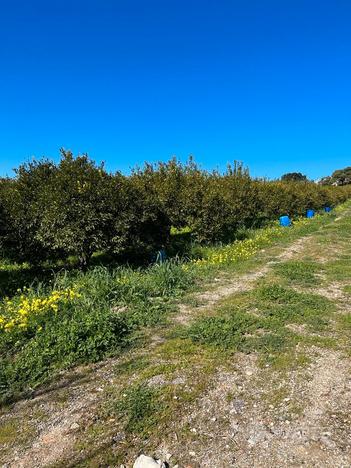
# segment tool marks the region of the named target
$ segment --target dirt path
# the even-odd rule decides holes
[[[284,375],[268,367],[259,367],[256,354],[237,354],[231,365],[219,370],[208,379],[207,389],[202,391],[202,396],[192,403],[181,416],[174,431],[191,434],[186,439],[172,438],[169,434],[155,447],[153,453],[163,459],[171,453],[171,466],[177,463],[180,468],[212,467],[217,468],[236,466],[241,467],[258,467],[323,466],[346,467],[351,466],[350,413],[351,394],[350,361],[341,351],[312,346],[304,350],[310,359],[309,365],[301,368],[288,370]],[[75,453],[76,461],[85,426],[92,424],[98,407],[105,396],[104,390],[112,385],[116,391],[127,383],[116,375],[115,368],[124,358],[111,360],[98,365],[81,368],[64,377],[56,386],[31,400],[19,402],[12,407],[10,414],[5,411],[1,417],[1,421],[28,421],[28,433],[19,444],[10,444],[4,453],[2,467],[45,467],[70,459],[70,452]],[[275,264],[297,258],[309,252],[314,240],[313,234],[299,239],[283,250],[264,266],[250,273],[239,275],[207,292],[196,295],[202,306],[194,308],[183,303],[174,319],[176,323],[187,326],[194,317],[207,308],[213,308],[225,298],[253,288],[258,280],[268,275]],[[347,300],[338,282],[333,282],[333,289],[339,293],[332,298],[346,304]],[[148,349],[131,351],[129,358],[136,360],[148,354]],[[329,253],[320,249],[318,260],[322,263],[328,260]],[[113,436],[117,445],[124,440],[124,435],[118,431]],[[154,355],[158,359],[157,348],[163,345],[164,339],[152,345]],[[78,466],[79,462],[66,462],[61,466]],[[179,372],[178,382],[186,381],[186,376]],[[120,466],[94,463],[86,466]],[[115,420],[110,419],[111,425],[105,430],[109,431]],[[81,453],[88,449],[82,444]]]
[[[177,445],[162,447],[160,453],[170,452],[175,454],[176,458],[183,458],[186,453],[188,466],[199,467],[297,467],[301,466],[314,467],[349,467],[351,459],[350,420],[351,388],[350,363],[341,354],[330,351],[318,356],[313,364],[301,375],[297,372],[292,372],[278,382],[277,389],[286,389],[284,398],[273,404],[267,404],[267,398],[271,389],[267,383],[277,378],[270,369],[259,370],[252,356],[240,356],[230,372],[226,371],[218,372],[211,385],[211,389],[190,412],[189,416],[182,421],[196,436],[180,449]]]
[[[217,283],[213,289],[195,295],[194,298],[202,305],[196,308],[196,313],[200,313],[206,309],[214,306],[220,301],[232,295],[252,289],[258,280],[266,275],[271,270],[273,265],[292,259],[302,252],[304,249],[308,248],[308,243],[311,242],[311,234],[298,239],[283,250],[280,254],[276,256],[274,260],[268,261],[266,265],[262,266],[258,269],[247,274],[233,275],[229,280],[225,280],[218,278],[214,279]],[[173,318],[174,322],[186,325],[195,317],[194,308],[186,304],[179,304],[179,311]]]

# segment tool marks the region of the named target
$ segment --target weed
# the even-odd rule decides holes
[[[18,435],[18,424],[17,424],[13,421],[8,421],[1,424],[0,425],[0,443],[1,445],[5,444],[9,444],[15,441]]]
[[[304,286],[312,286],[318,283],[318,278],[316,277],[316,273],[318,270],[318,266],[316,263],[297,261],[289,261],[276,265],[275,268],[276,272],[283,278],[287,280],[288,282]]]
[[[256,307],[260,310],[263,315],[271,320],[271,326],[273,327],[290,323],[305,323],[314,329],[320,329],[328,324],[328,317],[330,313],[335,307],[331,301],[319,295],[307,293],[302,293],[286,287],[276,284],[264,285],[258,288],[255,293],[256,299]]]
[[[140,327],[161,323],[172,308],[169,302],[171,298],[177,298],[192,282],[191,272],[186,272],[179,261],[173,260],[160,265],[155,265],[144,271],[120,268],[110,271],[104,267],[97,267],[84,273],[80,272],[64,273],[56,276],[50,286],[40,284],[35,288],[18,293],[22,299],[11,298],[10,304],[28,304],[28,321],[32,328],[14,327],[0,330],[0,399],[7,401],[29,388],[34,389],[54,376],[61,370],[80,363],[97,361],[119,352],[131,343]],[[55,310],[45,309],[45,314],[33,312],[31,304],[47,303],[46,297],[51,297],[61,291],[71,291],[72,287],[80,293],[74,301],[55,302]],[[17,311],[17,306],[10,305]]]
[[[147,436],[151,429],[157,422],[157,413],[162,409],[158,396],[158,391],[143,384],[139,384],[129,388],[125,391],[120,399],[115,402],[111,408],[113,412],[118,414],[125,418],[125,429],[129,432],[136,433],[143,436]]]

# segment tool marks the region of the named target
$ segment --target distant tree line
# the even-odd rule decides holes
[[[347,168],[336,170],[334,171],[331,176],[328,176],[323,178],[318,182],[322,185],[328,185],[339,186],[350,185],[351,183],[351,167],[345,167]]]
[[[36,160],[20,165],[15,172],[15,178],[0,178],[0,245],[3,255],[15,260],[36,263],[46,260],[64,259],[71,255],[77,256],[82,267],[88,264],[94,252],[102,251],[125,260],[147,261],[152,253],[161,248],[167,248],[171,227],[181,228],[188,227],[195,242],[203,243],[224,242],[232,239],[237,229],[261,226],[282,214],[303,215],[308,208],[319,209],[326,205],[335,205],[351,196],[351,187],[333,187],[314,184],[304,179],[289,178],[279,181],[254,180],[240,163],[229,166],[225,173],[203,171],[191,158],[185,165],[174,159],[154,165],[148,163],[141,169],[135,169],[128,177],[119,172],[112,174],[107,172],[102,164],[98,165],[86,155],[75,156],[69,151],[62,150],[59,163],[46,159]]]

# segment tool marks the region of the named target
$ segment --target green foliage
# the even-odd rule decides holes
[[[157,189],[154,185],[153,178],[150,176],[148,167],[143,171],[136,171],[128,178],[119,175],[114,177],[113,184],[113,192],[110,201],[113,207],[112,222],[110,226],[110,235],[109,250],[116,254],[124,256],[127,260],[131,260],[138,263],[150,260],[151,255],[156,251],[165,247],[169,239],[171,225],[168,215],[163,208],[157,193]]]
[[[105,249],[108,244],[108,224],[113,216],[110,209],[111,189],[111,179],[104,170],[102,166],[98,167],[85,155],[74,157],[70,151],[61,150],[61,160],[58,165],[52,168],[52,172],[49,177],[45,179],[36,194],[36,217],[41,220],[36,233],[36,238],[41,244],[52,252],[61,252],[67,255],[73,254],[77,255],[82,266],[86,265],[92,254],[98,250]],[[26,167],[21,170],[26,170],[30,176],[32,167]],[[37,163],[36,168],[41,168],[41,163]]]
[[[222,317],[206,317],[195,322],[190,328],[186,335],[194,341],[224,348],[242,349],[245,344],[247,334],[254,332],[261,327],[261,320],[244,312],[243,312],[237,310],[228,316]]]
[[[328,323],[328,315],[333,309],[332,303],[327,299],[319,295],[308,293],[301,293],[289,288],[276,284],[260,286],[255,293],[256,299],[256,305],[260,310],[261,314],[271,320],[273,324],[298,323],[305,323],[314,328],[319,329],[325,327]]]
[[[157,421],[156,417],[161,408],[159,402],[157,390],[151,388],[144,384],[137,384],[125,390],[125,391],[121,399],[117,401],[111,409],[113,412],[123,416],[126,420],[126,425],[125,427],[127,431],[137,433],[141,435],[147,436],[150,430],[155,424]]]
[[[16,179],[2,179],[0,182],[0,203],[2,219],[1,218],[0,241],[2,251],[9,258],[20,262],[25,261],[29,261],[33,264],[37,264],[49,257],[50,253],[42,243],[38,240],[37,235],[40,224],[37,205],[44,184],[47,179],[51,177],[54,167],[50,162],[43,160],[40,164],[34,163],[29,163],[26,165],[20,166],[16,172]]]
[[[0,330],[0,400],[8,400],[24,391],[29,391],[56,375],[62,369],[68,368],[79,363],[94,362],[118,352],[136,338],[135,332],[143,326],[149,326],[163,321],[170,308],[168,303],[170,298],[179,296],[192,282],[192,273],[184,270],[181,263],[176,261],[171,261],[158,265],[154,265],[144,271],[127,268],[118,268],[111,271],[103,267],[97,267],[84,272],[80,271],[58,274],[49,285],[39,284],[34,288],[20,292],[11,298],[11,303],[15,305],[20,302],[20,297],[34,301],[55,295],[55,291],[77,291],[72,301],[57,302],[57,309],[49,310],[45,315],[32,313],[30,320],[31,326],[23,329]],[[0,305],[1,313],[7,300]]]
[[[18,168],[14,179],[0,179],[0,246],[5,256],[20,262],[25,261],[35,265],[47,260],[53,262],[66,261],[69,256],[76,257],[83,269],[97,251],[121,261],[143,264],[148,262],[159,249],[166,249],[171,254],[189,255],[192,242],[204,244],[227,242],[237,238],[237,233],[271,222],[284,213],[293,217],[304,215],[308,208],[318,209],[344,201],[351,195],[350,187],[328,187],[312,183],[287,174],[283,181],[252,180],[247,169],[239,163],[229,166],[224,174],[201,170],[191,158],[183,165],[175,159],[165,163],[146,164],[144,168],[134,170],[129,177],[118,173],[109,175],[102,165],[97,165],[86,155],[73,156],[72,152],[61,149],[61,160],[57,163],[44,159],[23,164]],[[170,236],[171,226],[177,229],[189,229],[185,236]]]
[[[332,304],[323,296],[301,293],[277,284],[268,284],[259,287],[253,291],[235,297],[222,306],[222,314],[214,317],[202,317],[195,321],[184,333],[195,342],[230,350],[238,350],[244,352],[250,352],[254,351],[266,354],[278,352],[293,345],[296,336],[285,326],[292,324],[307,324],[314,330],[324,328],[328,323],[329,314],[334,310]]]
[[[297,284],[305,286],[312,286],[318,284],[318,280],[316,276],[316,272],[318,271],[318,265],[315,263],[299,261],[288,261],[290,262],[285,262],[276,266],[275,269],[279,274],[279,275],[287,280],[291,283]]]
[[[307,181],[307,177],[301,173],[299,172],[294,172],[290,173],[287,173],[283,175],[282,174],[281,180],[284,181]]]
[[[351,166],[340,169],[333,172],[331,176],[323,177],[325,178],[321,179],[320,184],[325,185],[332,185],[339,186],[350,185],[351,183]]]

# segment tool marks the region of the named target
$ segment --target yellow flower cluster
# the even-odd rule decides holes
[[[3,301],[2,308],[0,315],[0,330],[9,331],[21,329],[25,331],[28,327],[30,320],[37,316],[50,312],[58,312],[60,304],[67,303],[81,296],[75,289],[68,288],[63,290],[54,290],[49,296],[41,298],[26,296],[22,294],[17,298],[11,300],[7,298]]]
[[[240,241],[236,241],[229,245],[214,249],[211,249],[207,254],[205,258],[194,260],[191,263],[200,266],[217,265],[225,263],[231,263],[242,260],[248,259],[257,253],[263,246],[268,244],[283,235],[283,231],[278,227],[275,226],[267,228],[258,231],[253,238],[245,239]]]
[[[268,245],[276,239],[284,235],[285,232],[290,232],[283,229],[277,224],[276,225],[258,230],[252,238],[236,241],[231,244],[221,247],[209,249],[205,254],[204,258],[192,260],[189,265],[203,266],[218,265],[225,263],[231,263],[242,260],[248,259],[257,253],[263,246]],[[311,220],[304,217],[301,217],[294,221],[294,227],[297,228],[310,224]],[[184,270],[189,270],[190,266],[185,264],[183,267]],[[315,218],[319,216],[320,215],[316,215]]]

